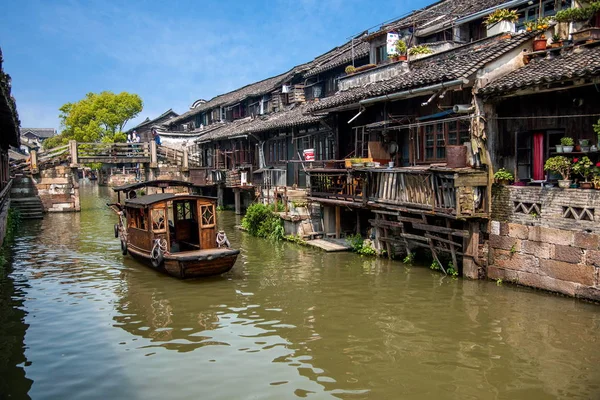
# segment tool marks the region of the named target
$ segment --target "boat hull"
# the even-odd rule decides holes
[[[152,265],[152,260],[149,253],[129,249],[129,254],[141,261],[151,268],[159,270],[177,278],[184,279],[194,278],[218,275],[222,274],[231,270],[235,263],[240,250],[226,249],[214,249],[184,252],[166,255],[164,257],[164,261],[156,268]]]

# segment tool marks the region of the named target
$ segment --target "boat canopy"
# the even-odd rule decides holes
[[[140,188],[151,187],[163,188],[172,187],[186,187],[190,188],[198,186],[193,183],[185,181],[177,180],[150,180],[152,181],[138,182],[124,185],[112,188],[116,192],[127,192],[131,190],[136,190]]]
[[[147,195],[127,200],[125,204],[128,207],[145,208],[153,204],[167,201],[178,200],[205,200],[213,203],[216,199],[212,197],[196,195],[184,193],[175,194],[171,193],[159,193],[157,194]]]

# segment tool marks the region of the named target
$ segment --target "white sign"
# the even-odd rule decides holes
[[[396,43],[399,39],[399,34],[394,32],[391,32],[387,34],[387,54],[390,55],[395,55],[397,54],[396,47]]]

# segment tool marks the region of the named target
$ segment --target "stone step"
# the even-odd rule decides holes
[[[42,212],[38,212],[36,213],[20,213],[21,220],[22,219],[43,219],[43,214]]]

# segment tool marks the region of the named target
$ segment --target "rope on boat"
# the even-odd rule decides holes
[[[228,248],[230,247],[230,243],[224,231],[219,231],[216,236],[216,242],[219,248],[223,246],[224,245]]]

